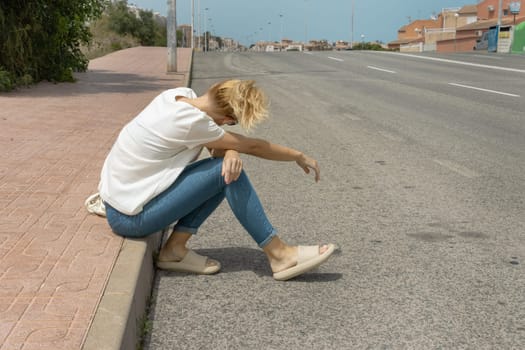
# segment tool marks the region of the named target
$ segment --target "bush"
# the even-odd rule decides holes
[[[46,80],[55,81],[73,81],[73,71],[86,71],[88,60],[80,49],[80,45],[89,43],[91,36],[87,23],[101,14],[106,0],[79,0],[57,1],[29,0],[3,0],[0,5],[0,65],[9,75],[2,75],[2,89],[13,89],[15,81],[24,84],[34,81]]]
[[[129,11],[126,0],[120,0],[109,4],[100,18],[90,24],[90,29],[93,36],[92,44],[81,48],[86,55],[90,59],[102,56],[111,52],[140,45],[147,46],[167,46],[166,22],[164,18],[155,17],[152,11],[139,10],[138,17]]]
[[[121,0],[114,3],[109,4],[106,12],[109,19],[108,29],[120,35],[130,35],[138,39],[141,45],[146,46],[151,46],[160,44],[165,41],[166,33],[166,28],[165,23],[157,22],[152,11],[142,10],[138,10],[138,17],[128,9],[127,0]]]
[[[8,91],[19,85],[26,85],[43,80],[47,80],[55,82],[74,81],[73,72],[78,71],[86,71],[88,64],[88,59],[101,56],[113,51],[140,45],[166,46],[166,23],[155,17],[151,11],[139,10],[139,17],[129,11],[126,0],[111,2],[107,0],[1,0],[0,8],[0,91]],[[93,36],[95,32],[96,41],[91,45]]]
[[[19,86],[23,86],[27,87],[33,84],[33,78],[31,75],[27,74],[24,75],[18,79],[17,85]]]
[[[11,74],[8,72],[2,69],[0,69],[0,90],[1,92],[10,91],[13,87]]]
[[[362,42],[353,45],[353,50],[369,50],[378,51],[382,51],[385,49],[378,43]]]

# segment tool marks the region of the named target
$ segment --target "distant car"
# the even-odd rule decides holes
[[[487,50],[488,48],[488,38],[489,32],[486,32],[482,34],[482,36],[478,39],[477,40],[475,46],[472,48],[475,50]]]

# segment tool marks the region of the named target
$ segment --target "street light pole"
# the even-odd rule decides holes
[[[502,0],[499,0],[498,8],[498,12],[497,29],[497,39],[498,45],[499,47],[500,34],[501,30],[502,18]],[[498,48],[496,48],[496,52],[498,52]]]
[[[307,0],[305,0],[305,11],[304,15],[305,15],[304,21],[305,29],[305,40],[304,44],[306,45],[307,44],[308,36],[308,30],[307,13]]]
[[[454,51],[457,52],[457,23],[459,15],[458,13],[455,13],[455,24],[454,45]]]
[[[351,37],[350,48],[353,49],[354,35],[354,22],[355,4],[355,0],[352,0],[352,6],[351,23]]]
[[[194,0],[191,0],[191,45],[192,51],[194,48],[194,39],[195,35],[194,22]]]
[[[168,8],[167,29],[168,53],[168,60],[167,69],[168,73],[173,72],[177,72],[177,46],[176,23],[176,0],[168,0],[169,10]]]
[[[499,0],[498,9],[498,19],[497,23],[498,27],[501,26],[502,20],[502,0]]]
[[[282,44],[283,36],[283,14],[278,15],[280,16],[281,23],[280,23],[281,25],[281,27],[280,40]]]
[[[208,12],[209,8],[205,8],[205,17],[204,21],[205,21],[204,25],[205,27],[204,40],[205,40],[204,44],[205,52],[209,51],[208,50],[208,41],[209,41],[207,21],[208,21]]]

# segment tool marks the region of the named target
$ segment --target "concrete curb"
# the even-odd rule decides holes
[[[163,233],[159,232],[143,240],[137,240],[125,239],[122,247],[97,310],[83,347],[84,350],[97,350],[136,349],[140,338],[144,314],[150,297],[155,270],[152,257],[162,238]]]
[[[192,71],[194,52],[196,51],[192,50],[191,52],[189,64],[188,73],[186,76],[184,83],[184,86],[189,87],[190,87],[192,76]]]
[[[137,350],[143,331],[143,326],[154,280],[155,270],[153,255],[160,246],[164,232],[159,232],[144,239],[139,240],[125,239],[112,271],[91,325],[84,342],[82,350]],[[184,86],[189,87],[191,81],[193,58],[192,50],[187,74],[184,80]]]

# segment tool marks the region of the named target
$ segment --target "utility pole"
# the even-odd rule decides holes
[[[305,0],[305,6],[304,21],[305,29],[304,34],[305,38],[304,45],[307,45],[308,35],[308,18],[307,20],[308,12],[308,7],[307,0]]]
[[[355,4],[355,0],[352,0],[352,6],[351,23],[351,37],[350,48],[353,49],[354,35],[354,22]]]
[[[194,0],[191,0],[191,47],[193,51],[195,44],[195,43],[194,36],[195,38],[195,34],[194,17]]]
[[[198,16],[197,23],[198,21],[197,30],[197,41],[198,39],[197,46],[198,50],[201,50],[201,13],[200,0],[197,0],[197,12]]]
[[[502,0],[499,0],[498,8],[498,12],[497,29],[497,40],[498,46],[497,44],[496,52],[498,52],[500,39],[501,26],[502,22]]]
[[[499,28],[500,27],[502,22],[502,0],[499,0],[498,9],[498,20],[497,24]]]
[[[282,45],[283,35],[283,14],[278,15],[280,16],[281,27],[280,30],[280,41]]]
[[[208,39],[207,24],[207,18],[208,20],[207,13],[209,12],[207,12],[209,8],[205,8],[204,28],[204,51],[207,52],[208,50],[208,43],[209,37]]]
[[[167,69],[168,73],[177,72],[177,50],[176,15],[176,0],[168,0],[168,4],[169,6],[168,10],[167,27],[168,55],[168,60]]]

